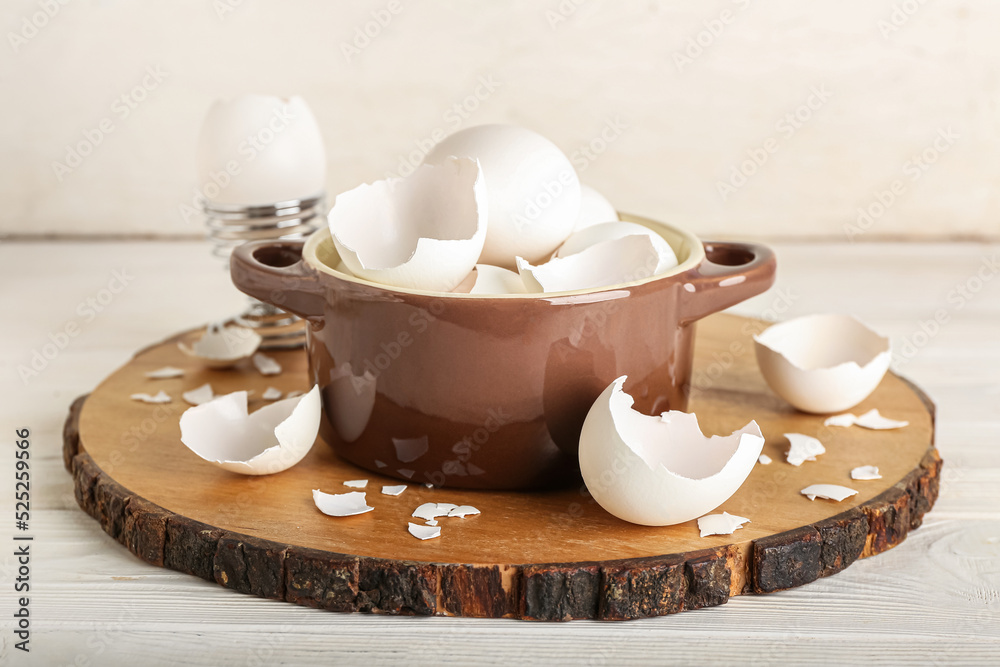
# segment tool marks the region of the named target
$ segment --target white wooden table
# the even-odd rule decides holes
[[[4,481],[0,588],[3,592],[0,664],[72,665],[453,664],[633,664],[836,663],[919,662],[1000,664],[1000,303],[999,246],[900,244],[856,245],[775,244],[779,259],[778,287],[737,309],[744,314],[790,316],[822,311],[853,312],[893,338],[898,350],[915,353],[897,360],[897,369],[923,387],[938,404],[938,446],[945,461],[940,499],[923,524],[901,546],[832,577],[784,593],[734,598],[725,606],[628,623],[579,622],[548,624],[501,620],[340,615],[242,595],[195,578],[145,564],[115,542],[77,507],[61,459],[61,429],[69,403],[127,360],[133,351],[168,334],[234,312],[242,302],[204,243],[186,242],[9,242],[0,245],[0,292],[3,296],[2,365],[3,478],[12,480],[14,430],[31,428],[33,475],[30,655],[14,649],[11,630],[16,566],[11,543],[13,485]],[[71,322],[80,329],[38,376],[22,382],[16,370]],[[939,310],[949,319],[931,336],[916,334]],[[116,295],[108,288],[115,269],[124,273],[128,284]]]

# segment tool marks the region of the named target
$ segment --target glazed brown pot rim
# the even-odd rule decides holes
[[[686,252],[686,258],[668,271],[631,281],[594,288],[569,291],[516,294],[478,294],[432,291],[392,286],[372,281],[339,271],[320,259],[321,249],[322,254],[339,258],[328,227],[324,227],[309,235],[302,250],[302,260],[313,270],[340,280],[390,292],[439,298],[474,300],[510,299],[535,300],[590,295],[612,292],[678,276],[701,265],[707,259],[703,242],[693,233],[675,225],[632,214],[620,213],[620,221],[636,223],[648,227],[665,239],[678,256]]]

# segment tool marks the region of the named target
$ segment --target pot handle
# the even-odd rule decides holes
[[[734,305],[764,292],[772,286],[775,280],[776,260],[774,253],[769,247],[760,244],[723,241],[719,242],[705,241],[704,246],[706,257],[702,263],[690,272],[682,286],[680,324],[687,324]]]
[[[301,258],[305,240],[261,240],[244,243],[234,248],[230,260],[230,270],[232,281],[239,290],[255,298],[307,319],[322,317],[324,310],[325,297],[317,276]]]

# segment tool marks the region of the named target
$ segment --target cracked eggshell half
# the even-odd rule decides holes
[[[315,386],[303,396],[274,402],[248,415],[247,391],[240,391],[218,397],[206,403],[186,410],[180,418],[181,440],[189,449],[200,457],[228,471],[249,475],[264,475],[283,471],[298,463],[310,451],[317,437],[320,422],[321,406],[319,387]]]
[[[581,204],[581,187],[575,169],[567,156],[552,142],[536,132],[514,125],[489,124],[466,128],[447,137],[434,147],[425,158],[424,164],[441,164],[453,157],[466,157],[478,160],[483,172],[487,193],[489,218],[485,244],[480,262],[514,269],[516,256],[523,257],[532,262],[542,261],[556,249],[571,233],[577,221]]]
[[[560,246],[556,253],[556,258],[563,258],[580,252],[605,241],[612,241],[629,236],[638,235],[648,236],[658,256],[658,261],[653,275],[661,273],[678,265],[678,260],[674,251],[664,238],[648,227],[634,222],[619,221],[596,224],[575,232]]]
[[[451,291],[465,279],[478,261],[486,238],[487,224],[486,188],[482,170],[473,158],[449,158],[436,165],[422,165],[406,178],[392,178],[363,185],[338,195],[328,217],[332,238],[343,263],[351,274],[383,285],[443,292]]]
[[[581,201],[580,210],[574,230],[578,231],[594,225],[620,220],[618,213],[610,201],[594,188],[581,183]]]
[[[764,445],[764,439],[755,421],[728,436],[703,436],[694,414],[672,411],[656,416],[646,416],[632,409],[633,398],[622,390],[627,376],[622,376],[613,382],[599,397],[587,415],[580,438],[579,458],[582,475],[590,493],[603,508],[618,518],[637,524],[656,526],[671,525],[692,520],[711,512],[734,494],[752,470]]]
[[[557,257],[535,267],[521,257],[517,258],[518,270],[529,292],[559,292],[598,288],[631,282],[653,276],[660,262],[660,256],[650,237],[646,235],[630,235],[599,242],[576,253],[563,257]]]
[[[891,344],[888,338],[880,335],[852,316],[836,314],[817,314],[798,318],[773,325],[754,338],[757,361],[762,374],[773,391],[801,411],[820,414],[844,411],[860,403],[876,389],[888,369],[891,359]]]

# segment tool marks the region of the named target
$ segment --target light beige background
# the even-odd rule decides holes
[[[200,225],[181,214],[193,198],[195,141],[202,117],[214,98],[250,91],[304,95],[318,117],[328,149],[329,189],[334,193],[386,175],[433,133],[486,122],[513,122],[535,129],[587,164],[582,179],[603,191],[619,208],[684,223],[705,236],[843,238],[1000,238],[1000,3],[988,0],[845,0],[821,3],[783,0],[684,2],[551,0],[538,2],[398,0],[401,8],[359,52],[344,53],[375,12],[385,17],[389,1],[162,0],[157,2],[10,0],[0,10],[4,37],[0,52],[0,234],[200,234]],[[59,175],[54,165],[103,123],[112,129],[77,168]],[[734,192],[720,193],[719,186],[752,151],[772,147],[766,162]],[[142,83],[150,67],[166,74],[124,118],[120,98]],[[894,189],[896,193],[880,217],[858,226],[859,206],[879,213],[878,193]],[[935,161],[924,170],[910,162],[924,152]],[[600,154],[590,159],[577,152],[592,142]],[[794,127],[782,119],[798,111],[805,120]],[[465,101],[472,110],[460,117],[452,107]]]

